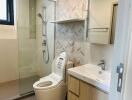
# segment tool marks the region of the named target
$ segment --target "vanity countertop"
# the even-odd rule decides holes
[[[99,66],[91,64],[85,64],[87,65],[83,65],[81,66],[68,69],[68,74],[69,74],[83,81],[85,81],[85,82],[90,84],[98,88],[107,93],[109,93],[110,87],[110,82],[111,76],[110,72],[106,71],[102,71],[99,67]]]

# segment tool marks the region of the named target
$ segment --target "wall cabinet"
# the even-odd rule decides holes
[[[117,13],[118,3],[116,2],[114,2],[112,8],[112,12],[111,25],[111,36],[110,43],[113,44],[114,44],[115,38],[116,24],[117,17]]]
[[[90,43],[101,44],[109,44],[110,42],[110,38],[111,34],[110,33],[111,29],[111,25],[109,24],[111,24],[112,6],[112,0],[91,0],[90,4],[90,8],[89,23],[88,40],[89,38]]]
[[[69,75],[68,78],[68,100],[108,100],[108,94],[103,92],[104,91],[102,91],[91,85],[80,80],[73,77]]]
[[[66,20],[70,21],[68,20],[72,20],[79,19],[77,20],[81,19],[79,20],[84,19],[85,19],[85,18],[87,14],[87,0],[57,0],[56,9],[57,9],[56,12],[57,10],[56,16],[56,20],[61,21]]]

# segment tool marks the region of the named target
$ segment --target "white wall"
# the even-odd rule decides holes
[[[17,39],[17,37],[16,30],[14,26],[2,25],[0,25],[0,39]]]
[[[106,69],[110,71],[111,71],[112,65],[112,60],[114,49],[114,45],[113,44],[109,44],[107,45],[91,45],[91,62],[95,64],[101,63],[100,62],[100,60],[105,60],[106,64]]]
[[[17,40],[16,36],[17,38],[16,32],[14,26],[12,26],[0,25],[0,83],[3,82],[14,80],[18,79],[18,74],[19,76],[18,71],[17,61],[18,57],[18,46],[17,48],[18,44]]]

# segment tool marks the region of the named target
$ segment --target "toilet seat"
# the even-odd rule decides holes
[[[58,87],[56,86],[58,85],[62,82],[63,82],[62,78],[58,75],[57,75],[54,73],[53,73],[49,75],[40,79],[39,81],[35,82],[33,86],[35,90],[36,89],[41,90],[46,90],[54,88]]]
[[[45,77],[41,78],[39,78],[41,79],[33,84],[33,85],[35,93],[37,100],[65,100],[66,92],[65,74],[65,68],[67,61],[67,56],[65,52],[63,52],[56,58],[55,58],[52,64],[52,73],[49,75]]]

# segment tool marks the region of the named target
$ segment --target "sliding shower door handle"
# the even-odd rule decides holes
[[[124,64],[120,63],[119,67],[118,65],[117,68],[118,77],[117,90],[119,92],[121,92],[122,88],[123,78],[124,66]]]

